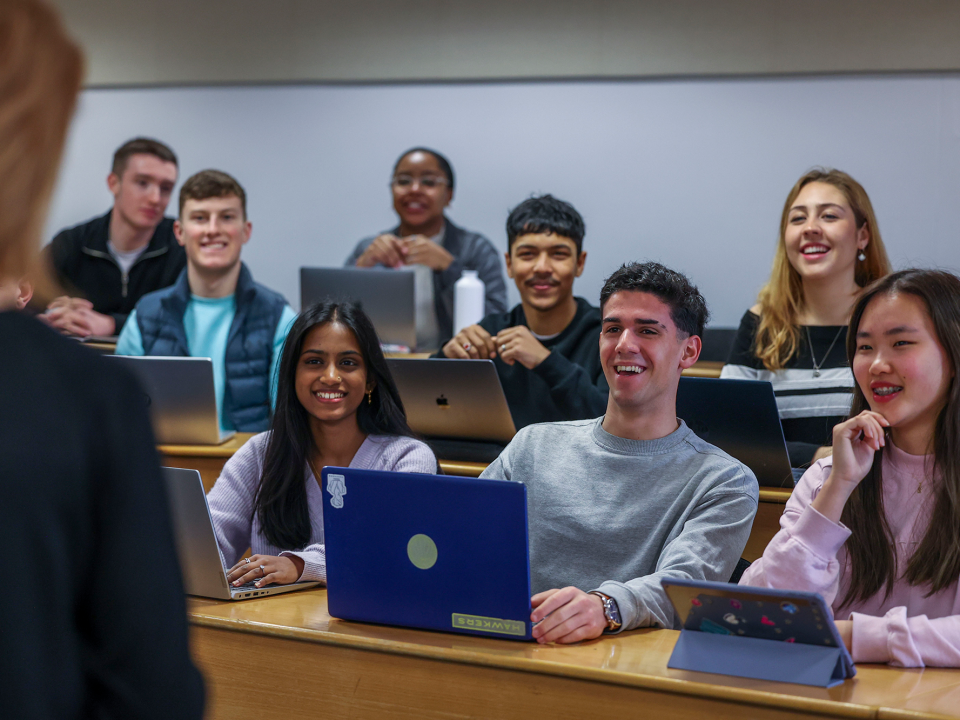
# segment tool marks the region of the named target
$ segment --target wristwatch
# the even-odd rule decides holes
[[[599,591],[590,591],[590,594],[595,595],[601,599],[603,603],[604,616],[607,622],[606,632],[614,632],[620,629],[622,625],[621,617],[617,603],[615,599]]]

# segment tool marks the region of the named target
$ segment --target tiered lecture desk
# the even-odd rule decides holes
[[[321,588],[234,603],[192,598],[188,599],[193,656],[207,679],[208,718],[474,718],[563,719],[605,717],[628,718],[874,718],[888,720],[960,717],[960,670],[906,670],[874,665],[859,666],[857,677],[831,689],[754,680],[667,669],[667,662],[679,633],[671,630],[639,630],[572,646],[542,646],[532,643],[422,631],[340,621],[327,615],[326,591]]]
[[[219,446],[159,446],[163,464],[169,466],[196,469],[201,473],[205,489],[209,492],[227,460],[252,436],[248,433],[239,433],[229,441]],[[752,561],[761,556],[763,550],[779,528],[779,519],[791,490],[761,489],[759,507],[751,535],[743,555],[747,559]],[[440,465],[445,474],[476,477],[486,468],[483,463],[448,461],[440,459]],[[702,377],[718,377],[723,363],[698,363],[684,374]]]

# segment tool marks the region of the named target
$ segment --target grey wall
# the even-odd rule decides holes
[[[503,225],[508,209],[532,193],[551,192],[574,203],[586,218],[588,262],[577,292],[596,301],[603,278],[625,260],[651,258],[685,270],[699,283],[715,314],[714,324],[734,325],[768,274],[783,200],[798,176],[817,163],[846,169],[865,185],[876,207],[882,232],[896,266],[919,264],[960,268],[960,74],[937,76],[846,77],[458,84],[90,89],[82,95],[47,233],[107,210],[111,200],[105,186],[111,153],[122,140],[141,133],[167,140],[181,154],[182,177],[209,166],[235,174],[248,191],[254,234],[243,255],[260,281],[285,293],[297,307],[299,265],[340,265],[356,239],[393,225],[387,181],[396,154],[415,143],[433,146],[449,155],[459,178],[450,218],[505,245]]]
[[[948,0],[624,0],[294,0],[56,0],[70,29],[84,44],[89,60],[88,82],[93,85],[281,81],[325,81],[587,77],[925,70],[960,70],[960,3]]]

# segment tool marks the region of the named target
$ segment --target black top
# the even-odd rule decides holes
[[[173,218],[164,218],[158,225],[146,249],[129,270],[129,276],[124,276],[120,267],[108,251],[109,228],[112,210],[105,215],[60,232],[45,250],[59,281],[71,294],[91,301],[96,312],[113,316],[116,323],[115,334],[119,334],[129,314],[144,294],[170,286],[186,265],[185,253],[173,234]]]
[[[139,388],[131,375],[101,356],[22,313],[1,312],[0,321],[0,455],[0,545],[3,549],[8,590],[0,595],[0,682],[4,718],[201,718],[203,703],[202,679],[189,657],[184,594],[153,437]]]
[[[601,311],[582,298],[576,297],[577,311],[569,325],[556,337],[540,342],[552,352],[541,364],[531,371],[518,362],[508,365],[497,356],[494,361],[513,419],[517,429],[536,423],[595,418],[605,413],[609,389],[600,364],[599,343],[601,324]],[[522,305],[518,305],[508,312],[488,315],[479,324],[492,336],[505,329],[527,324]],[[444,357],[441,350],[434,357]]]
[[[846,358],[846,326],[800,326],[800,342],[797,350],[780,371],[772,372],[767,370],[753,351],[760,318],[748,310],[742,319],[722,376],[766,380],[773,384],[792,467],[808,466],[819,447],[832,445],[832,428],[848,416],[852,399],[853,377]]]

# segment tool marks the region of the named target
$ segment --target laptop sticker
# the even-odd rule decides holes
[[[344,507],[344,502],[343,497],[347,492],[345,484],[345,479],[343,475],[335,474],[328,474],[327,479],[327,490],[331,495],[331,506],[335,508],[340,509]]]
[[[457,629],[462,629],[499,634],[522,636],[526,635],[526,625],[524,621],[520,621],[452,613],[452,626]]]
[[[416,534],[408,540],[407,549],[407,555],[413,565],[422,570],[426,570],[432,568],[437,561],[438,553],[436,545],[430,537],[424,534]]]

